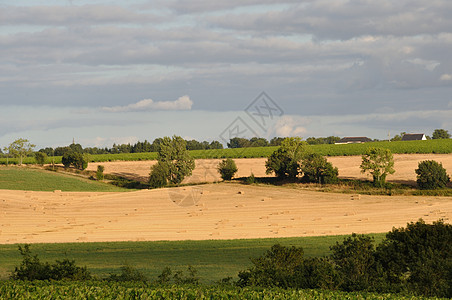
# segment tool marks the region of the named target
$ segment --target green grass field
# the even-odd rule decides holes
[[[202,282],[210,283],[229,276],[236,278],[238,272],[251,265],[249,258],[260,256],[273,245],[277,243],[287,246],[300,246],[304,248],[306,257],[322,256],[330,254],[329,247],[333,245],[338,241],[343,241],[344,236],[326,236],[322,237],[311,237],[225,240],[187,241],[130,242],[78,243],[46,244],[32,244],[31,249],[43,261],[53,262],[57,259],[74,259],[79,266],[87,266],[90,271],[99,277],[103,277],[112,272],[118,272],[121,266],[127,264],[141,270],[151,279],[155,280],[165,267],[170,267],[174,270],[181,270],[185,271],[188,265],[194,266],[199,272]],[[19,253],[17,245],[0,245],[0,277],[5,278],[10,271],[14,270],[14,266],[19,265],[22,259]],[[384,234],[374,234],[375,240],[378,244],[384,237]]]
[[[309,146],[312,150],[325,156],[339,156],[362,155],[368,147],[380,147],[389,149],[396,154],[411,154],[422,153],[445,154],[452,153],[452,139],[444,139],[442,140],[412,141],[404,141],[390,142],[386,141],[365,143],[361,144],[352,144],[336,145],[332,144],[314,145]],[[253,147],[251,148],[221,149],[209,150],[194,150],[190,151],[191,156],[196,159],[221,158],[252,158],[267,157],[279,147]],[[107,154],[89,155],[90,162],[127,161],[156,160],[157,154],[155,151],[150,153],[133,153]],[[34,164],[36,160],[32,157],[28,157],[24,159],[24,164]],[[54,158],[55,163],[61,163],[61,155]],[[10,158],[8,163],[17,164],[17,159]],[[0,158],[0,164],[6,164],[7,158]],[[48,158],[48,163],[50,163],[52,158]]]
[[[121,188],[108,184],[94,181],[70,175],[54,172],[42,170],[17,167],[2,167],[0,170],[0,189],[19,190],[46,191],[62,190],[63,191],[75,191],[98,192],[108,192],[131,191],[126,189]]]

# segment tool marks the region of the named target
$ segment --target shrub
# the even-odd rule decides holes
[[[35,157],[37,164],[38,164],[42,166],[44,165],[47,159],[47,154],[43,152],[37,152],[35,153]]]
[[[104,166],[102,165],[98,165],[97,167],[96,176],[97,180],[103,180],[104,178],[104,173],[103,175],[104,170]]]
[[[62,159],[62,163],[66,169],[72,165],[77,169],[82,170],[86,169],[88,165],[88,160],[87,156],[77,152],[68,151],[63,154]]]
[[[158,163],[152,166],[150,174],[149,183],[150,188],[158,188],[166,186],[168,182],[167,180],[169,169],[168,171],[168,166],[164,163],[158,162]]]
[[[343,281],[341,285],[341,289],[348,291],[364,290],[369,288],[372,284],[374,278],[375,262],[375,252],[372,238],[362,235],[353,234],[352,236],[347,238],[341,243],[337,242],[334,246],[330,247],[332,254],[332,259],[336,265]]]
[[[234,160],[231,159],[231,158],[227,158],[229,159],[222,160],[219,164],[217,168],[219,173],[220,173],[222,179],[225,180],[231,180],[235,174],[238,170]]]
[[[428,161],[423,161],[418,164],[418,169],[415,171],[417,175],[417,182],[418,186],[422,189],[435,189],[444,188],[450,180],[450,178],[447,174],[445,169],[443,168],[442,164],[432,160],[426,160]]]
[[[406,228],[395,228],[387,234],[385,239],[380,246],[377,247],[377,257],[382,266],[386,275],[387,281],[398,285],[402,288],[410,290],[417,293],[429,296],[448,297],[452,297],[452,225],[446,224],[441,220],[427,225],[422,219],[414,223],[409,223]]]
[[[57,260],[54,264],[45,263],[41,263],[37,255],[32,255],[29,244],[25,244],[22,248],[19,244],[19,251],[23,258],[20,266],[15,268],[15,269],[11,276],[12,279],[21,280],[60,280],[64,279],[73,280],[86,280],[91,279],[91,275],[86,267],[79,267],[75,265],[75,261],[67,259],[60,261]]]
[[[147,282],[148,280],[146,276],[140,271],[137,269],[133,267],[128,265],[125,265],[121,267],[121,272],[118,276],[118,274],[111,274],[105,279],[109,281],[124,282],[130,282],[134,281],[143,282]]]
[[[188,275],[184,275],[184,273],[181,269],[173,273],[170,267],[165,267],[162,272],[158,277],[156,283],[161,284],[170,284],[173,280],[173,283],[177,285],[184,284],[190,284],[195,285],[199,284],[200,279],[197,274],[199,272],[192,266],[190,265],[187,267]]]
[[[303,160],[301,164],[301,170],[303,174],[303,179],[308,182],[311,182],[323,184],[330,183],[334,183],[338,181],[338,168],[334,168],[332,164],[326,160],[326,158],[316,153],[311,153],[306,156]]]

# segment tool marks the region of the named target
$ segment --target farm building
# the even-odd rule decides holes
[[[423,140],[427,140],[425,134],[421,133],[419,134],[404,134],[403,138],[402,136],[402,141],[410,141]]]
[[[370,142],[372,141],[370,138],[366,137],[344,137],[334,144],[343,144],[360,143]]]

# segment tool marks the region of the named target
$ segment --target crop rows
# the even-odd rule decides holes
[[[366,143],[360,144],[349,144],[337,145],[333,144],[311,145],[309,146],[313,151],[325,156],[341,156],[362,155],[368,147],[380,147],[390,149],[392,153],[401,154],[445,154],[452,153],[452,139],[443,139],[444,140],[408,141],[389,142],[387,141]],[[190,153],[194,159],[225,158],[256,158],[267,157],[279,147],[252,147],[250,148],[218,149],[206,150],[191,150]],[[95,162],[156,160],[157,156],[157,152],[150,152],[148,153],[130,153],[89,155],[89,162]],[[28,157],[24,159],[24,164],[31,164],[35,163],[34,157]],[[61,163],[61,156],[53,157],[55,163]],[[7,158],[0,158],[0,164],[6,164]],[[10,158],[9,163],[17,164],[17,159]],[[48,158],[48,163],[51,163],[52,158]]]
[[[390,294],[376,294],[364,292],[358,293],[349,293],[334,291],[310,290],[293,290],[238,288],[231,287],[209,286],[183,286],[151,287],[144,284],[101,282],[31,282],[7,281],[5,282],[0,282],[0,299],[103,299],[428,299],[426,298],[412,297]]]

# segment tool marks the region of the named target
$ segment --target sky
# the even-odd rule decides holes
[[[400,0],[396,1],[346,0],[271,0],[188,1],[178,0],[85,1],[81,0],[0,0],[0,148],[19,138],[27,138],[39,148],[69,145],[74,140],[86,147],[111,147],[113,143],[132,143],[164,136],[179,135],[187,139],[227,142],[231,137],[318,136],[364,136],[381,139],[403,132],[431,134],[436,127],[452,131],[452,2],[445,0]]]

